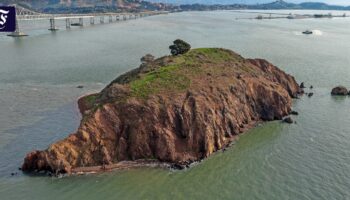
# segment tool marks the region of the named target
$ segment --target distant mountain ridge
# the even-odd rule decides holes
[[[125,4],[130,3],[134,3],[138,1],[127,0],[129,1],[119,0],[3,0],[4,5],[5,4],[9,4],[13,3],[22,5],[26,5],[29,7],[38,8],[36,9],[51,7],[81,7],[100,6],[116,6]]]
[[[282,0],[278,0],[270,3],[258,4],[251,4],[253,5],[245,4],[230,4],[226,5],[216,4],[189,4],[179,5],[181,11],[182,10],[218,10],[241,9],[246,9],[269,10],[276,10],[287,9],[291,10],[296,9],[303,10],[307,9],[312,10],[350,10],[350,6],[346,6],[330,5],[325,3],[315,2],[307,2],[296,4],[298,3],[290,3]]]
[[[132,12],[136,12],[148,10],[164,10],[165,4],[161,3],[155,3],[146,1],[138,0],[1,0],[0,5],[6,5],[15,4],[34,10],[51,13],[79,13],[102,12],[125,12],[123,11]]]
[[[201,4],[197,3],[193,4],[183,4],[179,5],[170,3],[177,1],[175,0],[168,0],[168,4],[161,3],[157,0],[141,1],[143,0],[2,0],[1,4],[5,5],[10,4],[18,4],[25,7],[43,12],[54,13],[79,13],[102,12],[122,12],[126,11],[131,12],[136,12],[148,10],[187,11],[196,10],[194,11],[210,10],[219,10],[242,9],[262,9],[266,10],[271,9],[302,9],[325,10],[350,10],[350,6],[345,6],[331,5],[324,3],[316,2],[294,3],[290,3],[282,0],[278,0],[270,3],[256,4]],[[199,1],[194,1],[182,0],[185,2],[197,2]],[[228,2],[227,0],[223,0],[219,2]]]
[[[306,2],[297,4],[295,3],[289,3],[282,0],[279,0],[269,3],[262,4],[248,5],[248,8],[253,9],[306,9],[325,10],[349,10],[350,8],[350,6],[349,6],[329,5],[329,4],[318,2]]]

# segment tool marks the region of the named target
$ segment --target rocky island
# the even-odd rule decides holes
[[[142,163],[148,160],[154,160],[160,163],[170,163],[180,165],[200,160],[207,157],[216,151],[224,148],[246,130],[263,121],[280,120],[291,113],[292,99],[296,97],[301,90],[295,79],[267,61],[262,59],[246,59],[231,50],[216,48],[201,48],[191,50],[183,54],[162,57],[154,60],[152,56],[145,57],[141,66],[120,76],[113,81],[99,93],[88,95],[79,99],[78,103],[82,116],[81,123],[77,131],[66,138],[51,145],[45,150],[31,152],[25,157],[22,170],[26,172],[37,172],[44,171],[54,173],[64,173],[68,174],[116,166],[120,163]]]

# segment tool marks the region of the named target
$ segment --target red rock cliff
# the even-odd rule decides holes
[[[245,59],[232,51],[221,49],[195,49],[184,55],[175,57],[169,56],[145,63],[138,68],[119,77],[99,93],[81,98],[79,104],[83,117],[79,129],[68,137],[51,145],[47,150],[30,152],[25,158],[22,169],[26,171],[39,171],[44,170],[54,172],[71,173],[74,168],[85,166],[93,166],[116,163],[120,161],[153,158],[163,161],[174,163],[181,163],[198,160],[206,157],[229,144],[236,136],[259,121],[280,120],[291,111],[292,97],[296,97],[300,89],[293,77],[285,73],[265,60],[259,59]]]

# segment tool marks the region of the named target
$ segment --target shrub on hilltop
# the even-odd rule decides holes
[[[173,45],[169,46],[170,51],[171,49],[171,54],[175,56],[177,55],[184,54],[190,50],[191,49],[191,45],[184,41],[180,39],[178,39],[173,42]]]

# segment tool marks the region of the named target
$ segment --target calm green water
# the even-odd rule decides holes
[[[53,34],[47,32],[48,22],[44,21],[36,24],[29,22],[22,25],[31,36],[23,39],[15,39],[0,35],[0,200],[92,199],[267,199],[350,200],[350,194],[350,98],[335,98],[328,95],[333,86],[340,84],[350,87],[350,19],[264,20],[235,20],[236,17],[246,17],[250,14],[239,14],[228,11],[219,12],[202,12],[180,13],[163,16],[157,16],[131,21],[112,24],[89,26],[68,31],[63,30]],[[64,178],[36,177],[27,176],[17,171],[27,151],[45,148],[51,143],[66,136],[77,128],[80,118],[76,105],[76,99],[83,94],[98,91],[106,84],[118,75],[139,65],[139,58],[147,53],[159,56],[168,54],[168,46],[175,38],[182,38],[191,43],[193,47],[222,47],[232,49],[247,57],[256,57],[265,58],[296,77],[299,82],[303,81],[314,86],[315,97],[309,98],[305,97],[295,102],[294,107],[301,114],[295,118],[298,124],[290,125],[273,122],[264,124],[243,135],[235,145],[224,153],[218,153],[189,170],[175,172],[159,169],[136,169],[103,174]],[[307,29],[316,30],[316,35],[305,36],[299,33]],[[76,85],[85,85],[84,89],[77,89]],[[11,172],[18,172],[17,176],[10,176]]]

